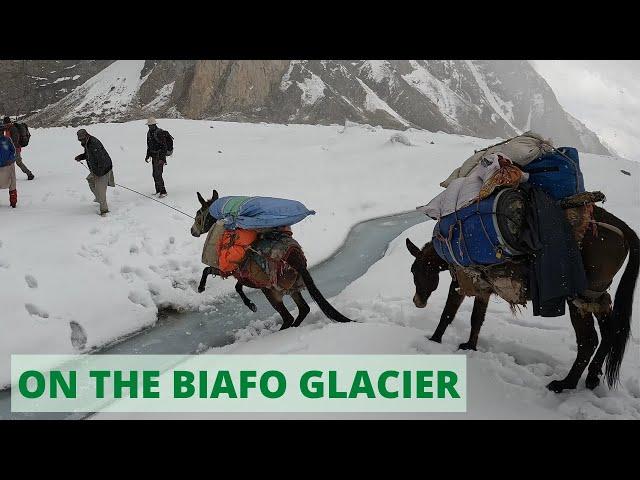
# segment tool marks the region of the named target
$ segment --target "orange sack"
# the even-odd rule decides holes
[[[238,229],[232,230],[226,230],[220,238],[217,246],[219,263],[218,264],[220,270],[226,273],[230,273],[236,270],[244,258],[249,247],[257,238],[257,232],[253,230]]]

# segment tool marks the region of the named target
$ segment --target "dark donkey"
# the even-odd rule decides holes
[[[252,288],[260,288],[269,302],[283,319],[282,330],[292,326],[296,327],[300,325],[311,310],[300,291],[306,286],[311,296],[326,316],[331,319],[338,322],[350,322],[351,320],[340,313],[326,300],[315,284],[306,266],[307,262],[302,250],[296,248],[286,260],[287,265],[291,267],[285,270],[277,279],[277,285],[270,288],[264,288],[257,286],[247,279],[239,280],[236,284],[235,289],[246,306],[254,312],[258,309],[255,304],[248,299],[243,290],[243,285]],[[209,208],[214,201],[220,197],[215,189],[210,200],[205,200],[198,191],[197,196],[202,207],[196,213],[194,225],[190,228],[192,235],[196,237],[208,232],[217,220],[210,213]],[[283,303],[283,297],[287,294],[291,296],[298,308],[298,316],[294,319]],[[206,267],[203,271],[198,291],[203,292],[205,288],[207,277],[212,274],[221,274],[213,267]]]
[[[629,259],[616,292],[612,308],[607,294],[607,309],[583,309],[572,302],[568,302],[571,321],[575,331],[577,343],[577,357],[565,379],[552,382],[546,387],[555,392],[575,388],[586,367],[589,367],[585,386],[592,389],[599,385],[602,366],[606,359],[606,380],[611,389],[618,383],[620,369],[630,332],[634,292],[640,265],[640,242],[637,235],[626,223],[600,207],[594,206],[594,216],[598,226],[599,236],[593,242],[587,254],[583,247],[583,259],[589,282],[589,290],[597,292],[606,291],[629,253]],[[407,238],[406,243],[410,253],[416,258],[411,267],[416,290],[413,301],[418,308],[425,308],[428,299],[439,283],[439,273],[449,269],[449,265],[440,258],[430,242],[420,249]],[[457,280],[452,280],[444,309],[436,330],[430,339],[439,343],[447,327],[453,320],[464,298],[458,290]],[[484,321],[489,298],[493,291],[487,291],[475,296],[471,319],[471,331],[468,341],[460,345],[460,349],[476,349],[479,332]],[[593,320],[595,314],[602,337],[599,343]],[[596,355],[591,358],[597,347]]]

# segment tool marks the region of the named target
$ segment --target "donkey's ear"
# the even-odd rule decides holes
[[[213,192],[211,200],[212,202],[216,201],[219,197],[218,191],[214,189]]]
[[[417,258],[420,255],[421,251],[416,245],[412,243],[412,242],[408,237],[406,240],[406,245],[408,250],[411,254],[413,256]]]
[[[197,192],[197,197],[202,206],[205,206],[206,204],[207,203],[199,192]]]

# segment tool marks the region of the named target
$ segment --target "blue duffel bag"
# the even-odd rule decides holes
[[[223,219],[225,228],[230,229],[240,228],[245,229],[259,229],[289,226],[299,222],[308,216],[316,213],[312,210],[308,210],[300,201],[268,197],[228,196],[219,198],[211,205],[209,210],[212,216],[218,220]]]
[[[467,266],[500,264],[522,253],[515,248],[520,230],[524,222],[526,197],[522,191],[514,188],[506,188],[489,197],[441,218],[435,225],[432,241],[436,251],[441,258],[451,265]]]
[[[556,200],[559,200],[585,191],[583,175],[580,169],[578,152],[575,148],[569,147],[562,147],[542,156],[523,167],[521,167],[523,171],[529,174],[528,183],[541,189]]]
[[[4,136],[0,136],[0,167],[7,166],[15,162],[16,155],[16,151],[12,141],[9,137]]]

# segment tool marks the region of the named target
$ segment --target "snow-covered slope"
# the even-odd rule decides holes
[[[73,128],[34,129],[30,146],[24,150],[25,161],[37,176],[30,183],[18,172],[19,208],[10,210],[6,191],[0,193],[0,278],[3,314],[0,318],[0,385],[8,384],[10,353],[79,353],[155,322],[158,310],[164,307],[207,312],[233,290],[233,281],[211,278],[203,295],[195,291],[202,267],[200,260],[203,238],[195,239],[188,233],[192,220],[121,188],[108,190],[111,214],[101,219],[85,181],[87,171],[72,158],[81,151]],[[351,225],[363,219],[415,208],[442,191],[438,183],[475,150],[492,142],[488,140],[408,129],[404,134],[414,146],[388,141],[397,131],[356,125],[332,126],[249,124],[182,120],[159,120],[175,137],[176,151],[165,170],[168,203],[190,214],[197,209],[196,190],[208,196],[214,187],[221,193],[278,196],[298,199],[319,213],[294,226],[294,234],[303,246],[311,265],[327,257],[343,240]],[[498,298],[492,301],[479,353],[471,353],[472,393],[485,400],[471,407],[476,416],[498,414],[488,406],[492,398],[511,395],[503,416],[637,416],[637,400],[640,396],[637,307],[632,340],[625,360],[623,388],[610,394],[603,386],[593,394],[548,396],[543,383],[564,373],[575,347],[568,318],[540,320],[527,315],[513,320]],[[440,348],[424,340],[439,318],[446,290],[442,285],[425,311],[413,308],[409,257],[402,249],[403,235],[389,251],[389,255],[338,297],[337,306],[366,323],[357,325],[329,325],[315,309],[300,330],[273,334],[276,316],[235,334],[242,342],[228,351],[321,351],[364,352],[451,351],[468,332],[469,301]],[[87,126],[88,130],[102,140],[114,160],[116,182],[147,194],[154,192],[150,166],[144,162],[146,127],[141,121]],[[607,193],[607,208],[639,229],[638,164],[619,159],[586,154],[581,157],[587,188]],[[433,224],[428,223],[408,233],[416,244],[427,240]],[[620,168],[631,172],[631,176],[620,174]]]
[[[331,60],[253,61],[206,60],[200,61],[130,61],[118,60],[56,103],[49,105],[29,119],[36,125],[54,125],[139,119],[145,115],[185,118],[263,121],[282,123],[341,124],[351,121],[393,128],[412,127],[485,138],[506,137],[531,129],[554,138],[561,144],[574,146],[583,151],[601,154],[609,153],[595,134],[563,110],[550,87],[527,61],[432,60]]]

